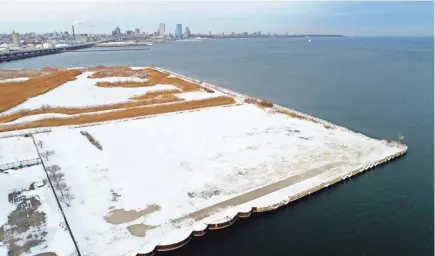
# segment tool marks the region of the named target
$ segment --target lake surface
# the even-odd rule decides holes
[[[315,39],[310,43],[305,40],[273,39],[226,40],[206,40],[198,42],[180,42],[164,45],[154,45],[147,51],[86,52],[82,53],[72,52],[0,64],[0,68],[67,67],[72,66],[115,65],[141,66],[156,65],[246,94],[254,95],[327,120],[373,137],[396,139],[399,133],[403,135],[409,148],[408,154],[404,157],[314,195],[297,203],[277,211],[241,220],[228,229],[208,233],[180,249],[165,255],[238,255],[242,256],[281,255],[409,255],[417,256],[434,255],[434,224],[433,220],[434,200],[434,122],[433,102],[434,90],[434,66],[433,38],[336,38],[332,39]]]

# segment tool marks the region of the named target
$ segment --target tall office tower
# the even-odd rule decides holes
[[[182,37],[182,24],[178,24],[177,23],[176,28],[175,34],[176,38],[181,39]]]
[[[165,25],[164,23],[160,23],[159,26],[158,32],[159,36],[162,36],[163,37],[165,33]]]

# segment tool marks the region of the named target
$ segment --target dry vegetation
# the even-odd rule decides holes
[[[303,116],[291,111],[286,111],[279,109],[274,109],[275,113],[278,113],[287,115],[293,117],[291,118],[296,118],[302,120],[308,121],[316,123],[321,124],[319,121],[318,121],[314,119],[308,118],[304,116]],[[328,129],[332,129],[335,127],[329,126],[331,125],[322,124],[327,130]]]
[[[58,126],[67,125],[76,125],[99,122],[117,120],[142,116],[146,116],[172,112],[177,111],[181,111],[197,109],[207,107],[211,107],[232,104],[235,102],[234,98],[226,96],[220,96],[220,97],[205,99],[194,101],[179,102],[171,104],[154,105],[143,107],[136,107],[123,109],[104,113],[98,113],[67,118],[52,118],[14,125],[7,125],[0,127],[0,132],[33,128]]]
[[[23,117],[39,114],[57,113],[75,116],[60,118],[49,118],[18,124],[5,124],[0,127],[0,132],[33,128],[69,125],[77,125],[151,115],[170,112],[196,109],[231,104],[235,102],[232,97],[222,97],[184,102],[174,94],[184,92],[200,91],[201,87],[194,83],[175,77],[169,77],[169,73],[159,71],[149,68],[138,70],[132,70],[128,67],[103,67],[63,70],[47,67],[38,71],[48,74],[43,77],[34,77],[22,82],[4,83],[0,87],[0,94],[9,96],[0,98],[0,113],[22,103],[30,97],[35,97],[59,86],[68,81],[75,80],[77,75],[85,71],[95,71],[89,78],[116,77],[131,77],[148,78],[143,82],[138,83],[130,82],[100,82],[96,86],[107,87],[135,87],[152,86],[158,84],[170,84],[176,86],[178,89],[149,92],[145,94],[131,97],[131,101],[105,105],[82,107],[52,107],[47,105],[37,109],[25,109],[5,115],[0,115],[0,123],[8,123]],[[98,112],[108,110],[114,111],[103,113]]]
[[[16,82],[2,83],[0,87],[0,112],[5,111],[22,103],[31,97],[34,97],[47,92],[63,84],[68,81],[75,80],[77,75],[78,75],[83,71],[77,70],[63,70],[61,71],[57,71],[42,77],[33,77],[26,81]]]
[[[36,109],[28,110],[23,110],[6,115],[0,116],[0,123],[5,123],[13,121],[23,117],[32,115],[41,114],[55,113],[72,115],[75,114],[82,114],[101,111],[112,110],[135,107],[145,106],[149,105],[166,103],[178,101],[182,100],[173,95],[170,95],[173,97],[153,98],[145,98],[138,101],[124,102],[113,104],[96,106],[88,107],[75,108],[57,107],[48,107]]]
[[[168,84],[173,85],[181,90],[181,91],[186,92],[198,91],[202,88],[200,86],[191,82],[186,81],[177,77],[169,77],[168,73],[158,71],[151,68],[147,68],[142,70],[119,69],[107,70],[99,71],[90,76],[90,78],[115,77],[129,77],[134,76],[139,77],[137,74],[147,73],[147,80],[143,82],[99,82],[95,85],[102,87],[140,87],[153,86],[157,84]]]
[[[261,108],[272,108],[274,106],[272,102],[264,100],[256,99],[252,97],[249,97],[244,100],[245,104],[246,103],[254,104]]]
[[[86,131],[81,131],[80,133],[88,139],[90,143],[94,145],[97,149],[101,150],[103,149],[100,143],[90,134]]]

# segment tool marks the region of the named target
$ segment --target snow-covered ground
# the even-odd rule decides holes
[[[164,84],[159,84],[147,87],[127,88],[117,87],[105,88],[96,86],[96,82],[105,81],[111,82],[120,81],[127,81],[138,82],[146,80],[144,79],[129,77],[121,77],[99,78],[92,79],[87,77],[94,72],[85,72],[78,76],[76,80],[67,82],[64,84],[46,93],[30,99],[21,104],[1,113],[3,115],[18,111],[22,109],[31,109],[40,108],[45,105],[48,105],[52,107],[80,107],[104,105],[118,103],[128,101],[132,97],[136,95],[141,95],[149,92],[173,90],[178,90],[178,88],[172,85]]]
[[[129,255],[136,252],[146,252],[158,244],[169,244],[183,240],[198,225],[218,222],[241,209],[248,209],[253,206],[265,206],[276,203],[300,191],[324,182],[367,164],[400,151],[399,147],[340,129],[327,129],[322,125],[263,110],[250,104],[222,108],[214,108],[175,115],[166,115],[126,122],[112,123],[77,129],[55,129],[50,133],[35,135],[37,140],[43,140],[45,148],[56,151],[49,163],[60,165],[72,192],[76,198],[65,212],[81,248],[86,255]],[[80,134],[80,130],[86,130],[101,144],[103,150],[99,150]],[[303,181],[296,180],[301,175],[305,177]],[[222,203],[222,207],[211,207]]]
[[[35,139],[43,141],[43,150],[53,150],[54,154],[45,162],[46,166],[55,164],[60,166],[66,183],[74,197],[71,207],[64,207],[64,211],[83,255],[92,256],[125,256],[153,250],[155,246],[176,243],[186,238],[194,230],[202,230],[209,224],[220,223],[233,217],[238,212],[248,212],[253,207],[269,207],[316,186],[327,186],[331,181],[346,176],[352,171],[404,150],[397,144],[375,140],[326,123],[331,129],[321,124],[295,118],[250,104],[244,103],[245,96],[216,86],[204,84],[216,92],[179,92],[176,96],[187,101],[229,95],[236,98],[237,105],[166,114],[138,120],[109,121],[99,125],[79,128],[67,127],[53,127],[52,132],[34,134]],[[63,221],[57,209],[53,194],[48,186],[29,190],[31,182],[44,178],[45,174],[39,165],[4,174],[0,173],[0,228],[17,206],[7,201],[8,193],[14,189],[20,191],[27,197],[35,196],[41,203],[38,209],[45,212],[47,220],[43,229],[46,241],[31,249],[31,255],[41,252],[52,251],[61,256],[70,254],[73,248],[67,232],[57,226]],[[77,107],[101,105],[123,102],[134,96],[154,91],[179,89],[172,85],[160,85],[138,88],[105,88],[94,86],[97,81],[145,81],[134,77],[89,79],[90,72],[84,72],[74,81],[70,81],[47,93],[31,99],[1,114],[5,114],[25,109],[39,108],[45,105],[64,107]],[[0,138],[0,164],[39,157],[30,137]],[[63,117],[68,115],[48,113],[20,118],[8,124],[25,122],[53,117]],[[97,149],[80,131],[85,131],[101,144],[102,150]],[[28,130],[0,133],[0,137],[28,132]],[[25,239],[32,230],[18,235],[21,240]],[[6,247],[0,241],[0,256]],[[137,70],[146,67],[133,67]]]
[[[0,79],[0,84],[2,83],[17,82],[21,82],[26,81],[30,78],[26,77],[18,77],[16,78],[12,78],[1,80]]]
[[[12,137],[0,139],[0,165],[14,162],[32,159],[38,158],[38,155],[34,145],[32,139],[28,137]]]
[[[10,252],[15,255],[31,256],[46,252],[53,252],[60,256],[65,256],[70,255],[74,250],[74,246],[67,230],[63,228],[65,224],[56,202],[54,195],[48,183],[41,187],[31,187],[32,183],[42,180],[47,177],[41,165],[39,165],[8,172],[8,174],[0,173],[0,238],[4,233],[4,239],[0,239],[0,255],[6,255]],[[18,254],[18,249],[10,250],[16,246],[23,249],[24,254]],[[25,225],[29,220],[32,224],[30,228]],[[22,193],[18,195],[12,196],[13,191]],[[12,202],[8,201],[12,198]]]

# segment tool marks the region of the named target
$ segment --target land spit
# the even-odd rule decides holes
[[[35,141],[41,141],[41,149],[55,152],[49,159],[42,159],[46,166],[55,165],[59,166],[74,198],[63,210],[83,254],[92,256],[103,255],[151,255],[158,251],[174,250],[189,242],[192,237],[204,235],[207,231],[228,227],[240,218],[249,217],[253,213],[273,210],[407,153],[407,146],[391,140],[377,140],[335,125],[323,120],[262,100],[251,97],[158,68],[154,68],[149,74],[162,77],[170,91],[157,96],[171,95],[187,102],[196,101],[194,108],[180,108],[177,112],[177,103],[152,102],[152,107],[161,109],[162,104],[171,105],[170,111],[152,113],[142,116],[129,116],[99,120],[77,126],[53,126],[50,131],[34,134]],[[95,85],[102,80],[92,80],[96,73],[84,73],[77,79],[67,83],[80,83],[75,87],[60,85],[48,93],[36,97],[45,97],[44,102],[56,101],[55,96],[61,95],[55,91],[82,88],[81,98],[91,89],[93,94],[105,93],[114,88]],[[140,70],[143,76],[149,68],[137,67],[133,68],[120,68],[113,72],[109,68],[97,76],[107,75],[111,72],[124,79],[117,81],[117,94],[131,90],[123,81],[134,75],[133,70]],[[105,147],[101,151],[86,140],[80,132],[84,128]],[[215,99],[220,97],[232,98],[219,105],[202,105],[201,100]],[[154,97],[154,82],[139,81],[152,93],[139,96],[143,98]],[[0,140],[0,151],[11,145],[19,136]],[[7,158],[12,160],[13,152],[24,152],[27,146],[21,140]],[[63,255],[48,244],[45,251]],[[22,134],[40,130],[34,129],[22,129]],[[0,133],[4,136],[14,135],[16,131]],[[29,113],[30,122],[40,120]],[[177,81],[177,86],[168,87],[172,81]],[[28,106],[35,106],[38,101],[34,99]],[[23,106],[19,105],[13,110],[19,110]],[[69,117],[55,116],[60,119]]]

